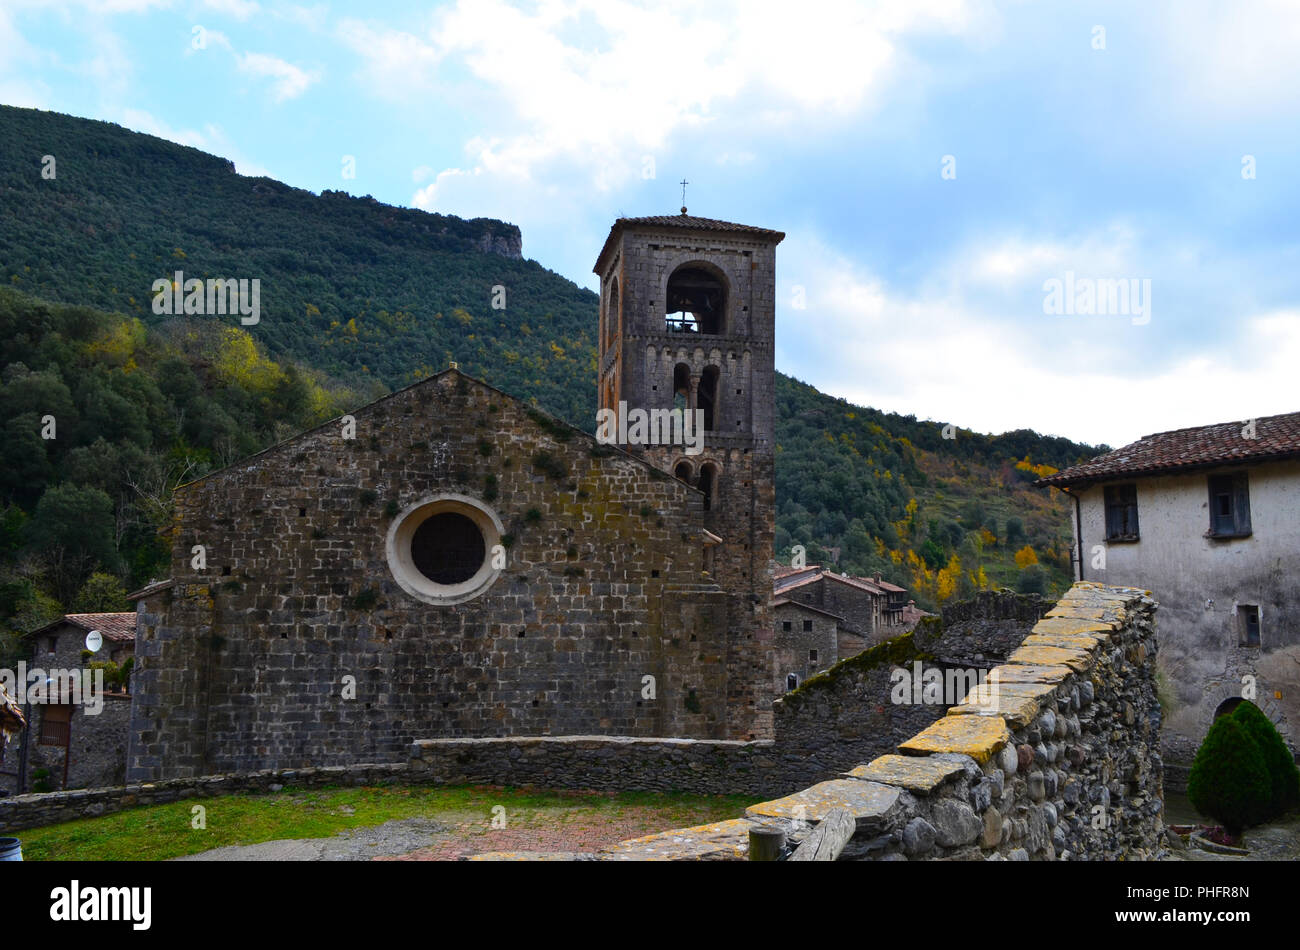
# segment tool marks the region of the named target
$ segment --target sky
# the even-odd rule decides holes
[[[1300,95],[1300,2],[1289,0],[1102,2],[947,0],[806,0],[796,5],[766,0],[560,0],[290,4],[240,0],[0,0],[0,102],[110,121],[232,159],[241,174],[265,175],[317,192],[329,188],[440,213],[501,218],[521,226],[526,256],[593,290],[592,264],[615,217],[677,213],[684,179],[690,213],[785,231],[777,256],[777,368],[855,403],[992,433],[1023,428],[1119,446],[1149,432],[1300,410]]]

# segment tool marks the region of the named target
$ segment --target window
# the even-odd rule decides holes
[[[1106,517],[1106,541],[1138,540],[1139,536],[1136,485],[1132,484],[1106,486],[1104,490]]]
[[[792,691],[798,687],[799,683],[798,675],[793,673],[787,675],[786,683],[787,691]]]
[[[1250,605],[1237,605],[1237,611],[1239,634],[1239,645],[1244,646],[1256,647],[1260,645],[1260,622],[1258,606]]]
[[[818,662],[818,652],[815,648],[809,651],[809,662]]]
[[[813,622],[810,620],[803,620],[803,628],[804,632],[811,632],[813,628]]]
[[[702,267],[684,266],[675,271],[669,280],[667,289],[666,330],[671,333],[696,333],[714,335],[723,333],[726,302],[726,291],[721,279]]]
[[[1210,526],[1206,536],[1220,538],[1245,537],[1252,533],[1250,516],[1248,483],[1246,473],[1210,476],[1208,480],[1209,494]]]
[[[711,463],[707,463],[701,467],[697,488],[704,494],[704,511],[710,511],[714,502],[717,488],[717,467]]]
[[[71,705],[64,704],[49,705],[44,708],[41,724],[41,729],[38,744],[68,747],[69,742],[70,724],[72,709]]]
[[[790,632],[792,629],[792,622],[787,620],[782,622],[782,626],[783,632]]]
[[[446,494],[429,498],[410,507],[391,523],[387,539],[386,550],[389,566],[394,578],[406,593],[426,603],[446,605],[468,601],[486,591],[501,573],[492,549],[499,544],[503,530],[499,518],[479,502],[466,496]]]
[[[620,302],[618,281],[615,279],[611,281],[605,320],[605,350],[613,348],[614,342],[620,331]]]

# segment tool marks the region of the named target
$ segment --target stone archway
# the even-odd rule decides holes
[[[1244,701],[1253,702],[1273,724],[1283,739],[1294,753],[1296,747],[1292,734],[1291,728],[1279,706],[1269,697],[1258,696],[1252,700],[1247,700],[1242,696],[1240,687],[1221,686],[1206,694],[1206,700],[1202,707],[1204,711],[1197,739],[1198,746],[1204,739],[1215,719]]]

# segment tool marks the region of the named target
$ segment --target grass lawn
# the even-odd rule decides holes
[[[746,806],[760,799],[742,796],[712,796],[635,792],[611,793],[551,791],[484,787],[430,787],[382,786],[304,789],[289,787],[278,793],[233,795],[134,808],[108,815],[18,832],[25,860],[162,860],[229,845],[244,845],[279,839],[329,837],[340,831],[381,824],[396,819],[427,818],[449,825],[450,835],[463,842],[482,841],[468,851],[493,850],[489,838],[494,806],[503,806],[513,833],[538,838],[538,850],[564,850],[567,840],[588,841],[592,833],[618,831],[621,838],[739,817]],[[192,828],[194,805],[205,807],[206,829]]]

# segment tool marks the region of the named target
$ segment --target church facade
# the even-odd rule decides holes
[[[616,221],[600,257],[600,407],[703,410],[703,445],[607,445],[453,368],[176,490],[171,579],[139,591],[127,780],[144,781],[222,772],[403,760],[419,738],[592,734],[740,739],[770,736],[776,658],[772,627],[775,248],[783,234],[684,215]]]

